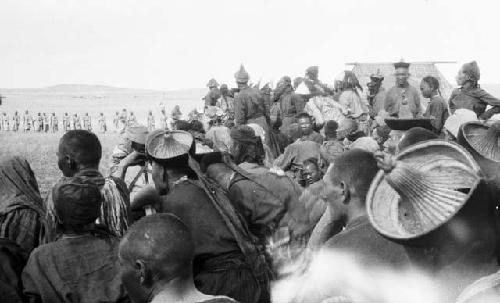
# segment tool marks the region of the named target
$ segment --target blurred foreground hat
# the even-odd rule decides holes
[[[93,222],[99,217],[103,198],[97,185],[88,180],[83,179],[79,177],[64,177],[53,187],[52,192],[55,210],[59,220],[63,223],[73,226],[87,225]]]
[[[484,158],[494,162],[500,163],[500,121],[489,126],[478,121],[469,122],[462,125],[459,136],[459,142],[464,141]]]
[[[372,182],[367,197],[366,203],[368,215],[373,226],[378,232],[387,237],[397,240],[408,240],[418,238],[436,229],[451,219],[467,202],[480,182],[479,167],[467,151],[455,143],[434,140],[421,143],[413,146],[402,152],[396,157],[381,153],[377,154],[380,170]]]
[[[146,142],[146,152],[151,157],[158,160],[166,160],[190,153],[194,153],[194,140],[192,136],[189,132],[178,130],[155,130],[148,135]]]
[[[213,78],[212,79],[211,78],[207,84],[207,87],[211,88],[214,87],[218,87],[219,85],[217,81]]]
[[[245,69],[242,63],[240,66],[239,72],[238,70],[235,74],[235,76],[234,74],[237,83],[247,83],[249,80],[249,75],[247,71]]]
[[[444,128],[449,132],[456,138],[458,137],[459,130],[461,125],[468,122],[473,121],[477,121],[477,114],[474,112],[470,110],[466,109],[457,109],[454,113],[453,115],[452,115],[445,121]]]
[[[144,145],[145,144],[148,133],[148,131],[147,127],[140,125],[134,125],[126,128],[124,135],[124,137],[133,142]]]
[[[420,127],[430,130],[434,129],[432,128],[431,119],[429,118],[412,118],[408,119],[392,118],[387,118],[385,119],[384,120],[386,125],[390,127],[393,130],[400,130],[405,131],[415,127]]]
[[[362,137],[357,139],[350,145],[350,149],[361,149],[369,152],[374,153],[380,150],[380,148],[376,140],[371,137]]]

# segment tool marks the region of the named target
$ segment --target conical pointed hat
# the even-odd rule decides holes
[[[368,193],[366,203],[368,215],[373,226],[378,232],[387,237],[398,240],[408,240],[418,238],[436,229],[451,219],[466,203],[481,180],[479,167],[470,154],[462,147],[454,143],[438,140],[421,142],[409,148],[396,157],[377,155],[381,169],[377,174],[372,183]]]
[[[193,152],[192,151],[194,140],[192,136],[189,132],[177,130],[168,131],[162,130],[155,130],[149,134],[146,140],[146,151],[149,157],[159,160],[166,160]]]
[[[235,74],[235,76],[234,74],[237,83],[247,83],[249,80],[249,75],[247,71],[245,69],[242,63],[240,66],[239,72],[238,70]]]

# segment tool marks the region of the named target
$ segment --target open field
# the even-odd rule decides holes
[[[26,158],[29,162],[34,172],[38,182],[43,199],[50,189],[62,175],[58,168],[56,152],[59,140],[63,133],[61,132],[55,134],[35,133],[24,133],[0,132],[0,156],[9,155],[18,155]],[[111,162],[111,154],[114,146],[118,144],[120,138],[117,133],[110,133],[106,134],[97,134],[100,140],[103,148],[103,152],[100,169],[103,174],[107,175]]]

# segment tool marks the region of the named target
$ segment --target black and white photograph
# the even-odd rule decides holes
[[[0,303],[500,303],[500,2],[492,0],[209,0],[0,0]]]

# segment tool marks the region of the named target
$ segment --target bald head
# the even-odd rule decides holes
[[[174,215],[168,214],[156,214],[144,217],[131,226],[122,240],[119,249],[119,256],[124,262],[135,263],[140,259],[158,280],[169,281],[175,278],[181,277],[188,277],[191,273],[191,265],[194,254],[194,242],[188,229],[184,223]]]

